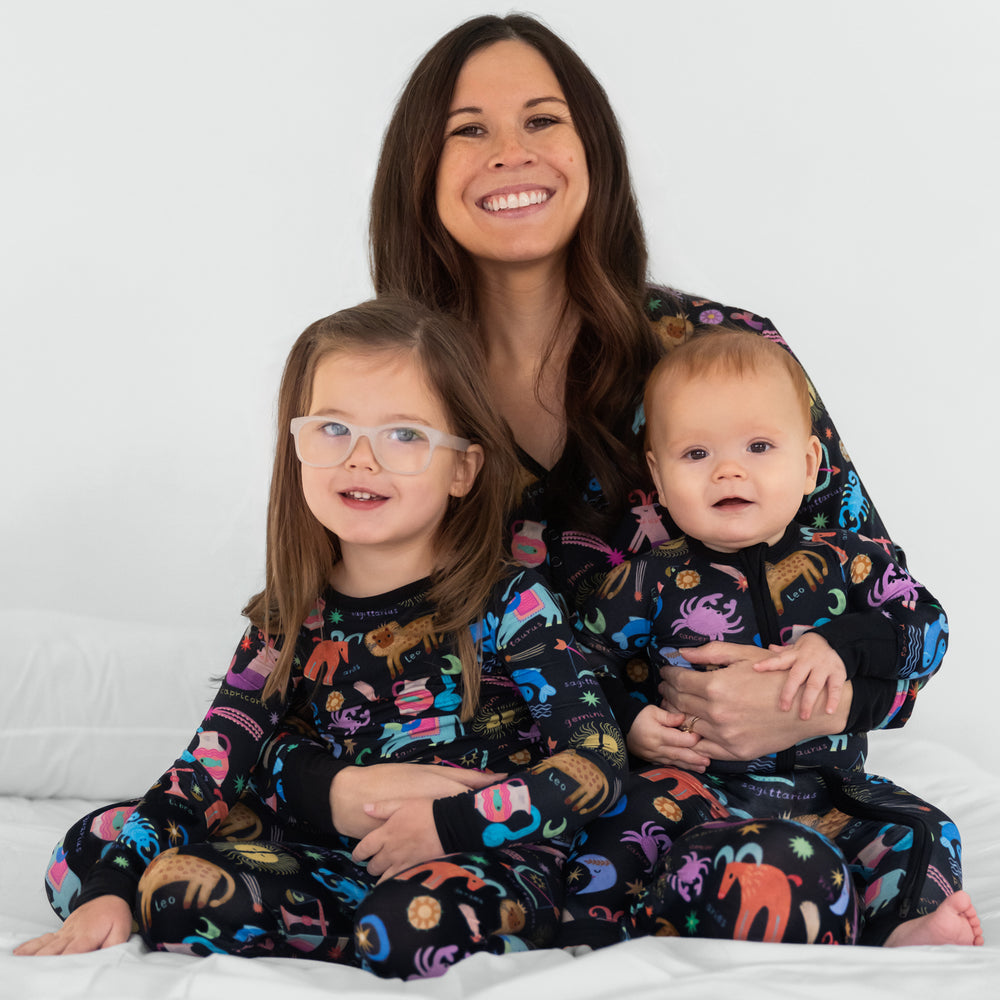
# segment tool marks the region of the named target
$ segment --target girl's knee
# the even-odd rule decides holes
[[[204,855],[205,845],[200,848],[170,848],[153,859],[140,879],[137,890],[136,913],[139,932],[148,946],[155,949],[198,954],[213,952],[231,953],[240,950],[233,945],[245,929],[241,919],[238,927],[227,924],[227,904],[232,901],[238,890],[237,882],[229,872]],[[247,913],[246,908],[233,907],[232,912]]]

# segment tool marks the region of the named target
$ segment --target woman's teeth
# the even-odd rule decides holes
[[[546,202],[549,196],[547,192],[542,190],[528,192],[512,193],[508,195],[496,195],[483,200],[482,206],[486,211],[497,212]]]

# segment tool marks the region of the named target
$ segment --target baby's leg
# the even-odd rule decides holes
[[[815,830],[792,821],[772,818],[707,823],[681,836],[662,859],[655,878],[633,904],[623,926],[626,936],[687,936],[794,943],[854,944],[857,936],[858,903],[843,856],[832,842]]]
[[[834,839],[847,858],[862,902],[862,932],[858,943],[877,946],[887,944],[899,930],[902,936],[944,937],[949,944],[956,934],[974,944],[976,936],[974,907],[969,920],[963,915],[972,904],[967,895],[962,894],[961,839],[955,824],[941,810],[883,778],[858,771],[827,776],[832,797],[838,808],[854,817]]]
[[[946,898],[932,913],[903,922],[892,931],[885,942],[885,946],[926,945],[950,944],[980,946],[984,944],[981,922],[969,896],[963,889]]]

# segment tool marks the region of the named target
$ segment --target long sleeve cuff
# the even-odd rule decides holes
[[[85,903],[101,896],[109,895],[118,897],[124,900],[134,909],[137,893],[138,879],[133,873],[95,866],[86,878],[81,892],[72,907],[73,911]]]
[[[812,630],[822,636],[841,657],[845,665],[848,679],[854,681],[858,676],[895,681],[899,675],[899,657],[898,630],[891,620],[876,611],[845,614]],[[857,691],[853,702],[858,703]]]
[[[300,743],[294,750],[294,766],[284,768],[282,774],[284,797],[296,817],[304,821],[317,831],[335,835],[338,833],[331,813],[330,790],[334,778],[347,764],[337,760],[326,750]]]

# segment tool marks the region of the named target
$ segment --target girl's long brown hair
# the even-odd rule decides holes
[[[298,338],[287,359],[279,391],[277,441],[268,509],[265,588],[249,601],[243,613],[266,635],[283,637],[281,652],[262,694],[265,700],[287,688],[298,631],[329,582],[332,569],[339,558],[338,537],[319,523],[306,505],[289,421],[309,412],[314,373],[321,360],[333,352],[409,354],[443,405],[450,425],[445,429],[482,446],[485,459],[471,489],[464,497],[452,497],[437,534],[438,569],[432,575],[429,599],[435,607],[435,629],[451,637],[462,663],[463,687],[462,719],[470,718],[478,702],[480,671],[477,652],[468,626],[480,618],[489,594],[505,567],[503,530],[514,501],[517,464],[509,428],[490,406],[482,347],[456,319],[389,295],[333,314],[310,325]]]
[[[645,379],[661,353],[644,312],[648,257],[620,129],[603,88],[576,53],[547,27],[531,17],[514,14],[505,17],[485,16],[466,21],[441,38],[420,61],[403,90],[385,134],[372,196],[370,223],[370,263],[376,292],[397,292],[474,322],[476,318],[476,277],[472,261],[442,226],[436,209],[435,184],[451,96],[460,70],[471,53],[501,40],[520,40],[534,47],[548,61],[562,88],[586,154],[590,186],[588,202],[568,251],[566,292],[583,319],[568,365],[565,393],[566,443],[559,476],[554,477],[552,502],[582,527],[597,529],[619,517],[629,490],[649,478],[632,423]],[[581,485],[596,474],[610,506],[603,514],[593,512],[582,500]]]

